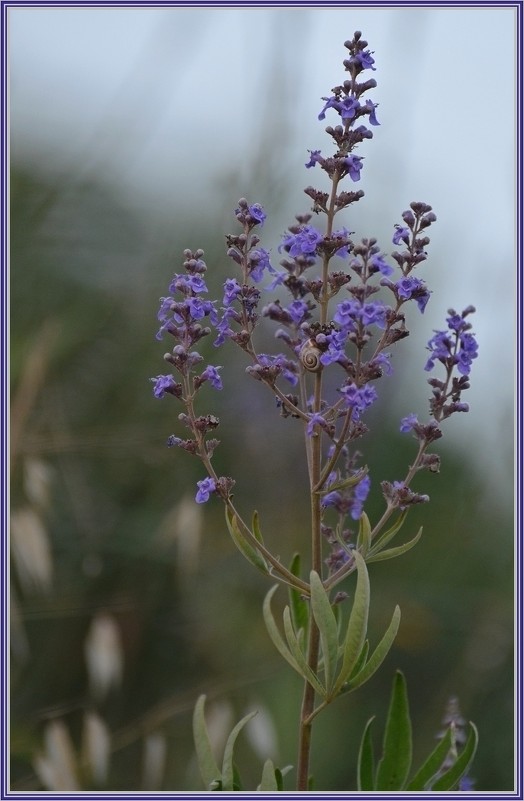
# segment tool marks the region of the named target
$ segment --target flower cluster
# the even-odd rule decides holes
[[[163,374],[152,378],[154,396],[159,399],[169,394],[181,401],[186,408],[186,412],[179,415],[180,422],[190,429],[192,436],[186,440],[172,434],[167,441],[168,447],[178,447],[201,458],[212,476],[198,482],[197,503],[205,502],[214,491],[227,499],[234,482],[229,478],[216,476],[211,466],[211,459],[219,440],[207,436],[219,426],[219,420],[213,415],[197,415],[194,410],[194,398],[205,383],[217,390],[222,390],[221,366],[208,365],[203,369],[195,369],[203,360],[202,355],[194,348],[200,340],[211,333],[211,327],[202,323],[207,320],[216,328],[220,324],[215,302],[202,297],[209,292],[204,279],[207,267],[203,259],[204,251],[184,250],[184,273],[174,275],[169,287],[170,295],[161,298],[158,316],[161,326],[156,337],[161,340],[166,333],[176,340],[172,350],[164,355],[164,360],[171,365],[178,377],[178,382],[173,374]]]
[[[165,358],[186,378],[202,358],[192,347],[211,330],[201,324],[205,317],[217,333],[213,344],[218,347],[231,340],[249,356],[248,374],[271,387],[282,415],[303,421],[306,437],[326,439],[324,486],[330,477],[341,453],[368,430],[362,418],[379,397],[374,382],[392,372],[390,348],[408,335],[404,307],[412,301],[423,314],[431,295],[423,279],[412,273],[427,259],[428,229],[437,220],[429,204],[413,202],[393,229],[391,258],[400,274],[395,278],[395,268],[373,237],[355,242],[349,229],[330,226],[325,234],[311,222],[311,214],[300,214],[284,234],[278,247],[281,271],[275,269],[255,230],[263,226],[267,216],[261,205],[241,198],[234,213],[242,232],[227,236],[227,253],[239,272],[224,281],[221,307],[206,298],[202,252],[186,252],[185,275],[175,275],[169,289],[173,295],[161,300],[159,337],[166,332],[174,336],[178,344]],[[361,177],[364,159],[353,152],[357,146],[374,135],[365,123],[377,127],[376,104],[362,96],[377,85],[374,79],[360,80],[365,70],[374,70],[374,60],[359,32],[345,44],[350,56],[343,62],[350,78],[332,90],[318,117],[323,120],[329,112],[338,114],[340,123],[326,128],[337,149],[331,157],[313,149],[306,168],[320,167],[330,178],[333,188],[331,196],[309,186],[305,191],[314,201],[313,212],[333,217],[365,193],[338,190],[345,177],[355,184]],[[413,414],[402,419],[401,431],[412,431],[423,445],[415,468],[438,469],[438,457],[422,451],[442,435],[438,424],[453,412],[468,410],[460,398],[478,347],[465,319],[472,309],[468,309],[460,316],[450,310],[447,332],[437,331],[430,341],[427,371],[440,362],[447,371],[443,380],[432,378],[431,422],[423,426]],[[275,336],[287,349],[288,353],[258,353],[252,338],[262,315],[278,324]],[[370,485],[367,477],[349,499],[334,491],[324,497],[323,509],[337,505],[356,520]],[[330,399],[306,392],[309,381],[314,383],[323,371],[333,366],[340,371],[337,392]],[[426,499],[413,493],[402,482],[381,484],[387,503],[401,508]],[[184,400],[184,381],[178,383],[173,376],[157,376],[153,393],[159,398],[168,393]],[[259,314],[260,286],[266,274],[271,279],[266,291],[284,290],[290,294],[290,300],[270,299]],[[193,378],[193,392],[207,380],[217,390],[222,386],[218,368],[210,365]],[[206,501],[217,485],[213,476],[199,484],[198,502]],[[281,378],[301,390],[300,396],[286,394],[279,382]],[[342,269],[329,270],[334,256],[343,262]],[[389,292],[390,302],[375,296],[378,291]],[[179,440],[187,450],[195,450],[185,440]],[[346,480],[355,468],[346,468]]]

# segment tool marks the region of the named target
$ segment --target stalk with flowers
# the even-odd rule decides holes
[[[368,432],[366,413],[378,398],[376,384],[392,375],[391,352],[408,334],[405,312],[414,305],[423,314],[431,294],[420,272],[430,240],[426,232],[437,221],[430,205],[414,201],[394,229],[391,263],[373,238],[354,241],[352,232],[338,222],[342,214],[365,194],[350,187],[359,182],[364,160],[354,152],[378,124],[375,102],[363,97],[377,85],[374,79],[361,80],[362,73],[375,70],[374,59],[359,31],[345,45],[347,79],[326,98],[318,119],[338,115],[337,125],[326,127],[334,152],[330,156],[311,150],[306,169],[320,168],[328,177],[329,192],[308,186],[305,191],[313,203],[312,212],[297,216],[279,243],[280,269],[274,267],[258,233],[267,217],[261,205],[241,199],[234,213],[241,230],[227,237],[227,254],[235,266],[235,276],[225,278],[222,301],[208,300],[203,250],[184,251],[183,272],[173,275],[168,296],[161,299],[159,340],[167,333],[176,344],[164,357],[173,372],[153,378],[155,397],[173,396],[182,409],[177,418],[187,434],[169,436],[168,446],[181,448],[200,459],[206,475],[197,482],[196,503],[216,498],[225,505],[227,527],[237,547],[251,564],[275,582],[262,608],[269,635],[282,657],[301,677],[304,688],[299,720],[296,790],[309,789],[313,724],[318,714],[343,694],[357,690],[375,674],[389,652],[401,620],[398,606],[381,640],[371,649],[366,635],[371,592],[368,565],[402,555],[416,544],[422,531],[401,544],[392,544],[414,506],[430,499],[411,487],[419,471],[439,471],[439,456],[430,448],[442,435],[442,422],[452,414],[469,410],[462,397],[478,347],[469,322],[472,306],[459,313],[450,308],[446,329],[435,332],[428,344],[429,356],[425,366],[432,391],[428,421],[422,422],[410,412],[401,420],[400,430],[413,436],[417,444],[412,463],[401,480],[381,482],[385,510],[373,524],[364,510],[372,479],[357,447]],[[200,409],[199,391],[205,383],[221,391],[220,365],[204,365],[197,345],[213,333],[216,348],[233,343],[243,352],[245,371],[267,389],[293,430],[302,431],[309,478],[308,498],[311,514],[310,542],[305,561],[298,553],[288,567],[265,545],[256,512],[249,522],[240,514],[232,495],[234,479],[216,473],[213,463],[219,419]],[[369,721],[358,752],[358,790],[448,790],[458,786],[474,755],[477,737],[473,723],[459,750],[452,724],[418,771],[411,776],[411,727],[405,678],[396,672],[381,757],[375,769]],[[208,789],[234,790],[242,786],[233,760],[234,742],[250,715],[239,722],[230,735],[220,768],[209,745],[202,696],[195,707],[194,734],[202,777]],[[255,332],[265,317],[275,324],[279,353],[259,352]],[[260,790],[283,789],[283,772],[268,759],[263,768]],[[270,603],[280,585],[286,586],[290,598],[278,626]],[[357,576],[351,598],[339,585],[353,573]],[[261,305],[261,284],[266,291],[284,295]],[[336,390],[326,378],[330,373],[336,375]],[[314,213],[323,226],[311,224]]]

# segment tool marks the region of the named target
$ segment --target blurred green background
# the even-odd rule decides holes
[[[239,760],[247,788],[256,788],[263,762],[269,754],[281,765],[294,764],[301,683],[279,659],[264,629],[260,605],[269,585],[241,558],[227,534],[220,504],[194,505],[195,482],[204,475],[196,459],[164,446],[169,433],[179,433],[175,400],[155,401],[148,378],[164,371],[164,345],[155,341],[158,298],[163,295],[185,247],[205,249],[211,295],[217,295],[232,266],[224,256],[224,234],[236,231],[231,211],[241,195],[263,203],[269,216],[262,244],[276,252],[278,234],[308,205],[300,189],[318,176],[296,172],[313,141],[295,138],[292,99],[298,80],[298,65],[282,61],[282,40],[277,38],[258,90],[263,123],[232,162],[220,164],[208,187],[204,155],[189,149],[187,158],[199,189],[188,199],[172,173],[173,199],[152,209],[104,168],[93,139],[82,160],[49,161],[43,148],[14,138],[11,178],[12,574],[11,789],[200,790],[193,754],[190,714],[198,694],[206,692],[212,737],[218,748],[235,721],[252,708],[261,710],[239,743]],[[471,772],[478,790],[510,790],[513,785],[513,572],[511,387],[507,345],[500,357],[494,409],[479,402],[467,418],[450,420],[440,451],[442,473],[421,475],[415,488],[431,495],[431,505],[411,511],[405,539],[424,524],[421,544],[401,559],[372,566],[371,640],[376,643],[398,602],[404,614],[398,639],[382,670],[363,689],[324,712],[316,723],[313,769],[318,790],[353,790],[359,737],[366,720],[374,714],[381,733],[394,669],[400,667],[408,679],[418,759],[432,747],[449,696],[458,696],[463,715],[476,722],[480,732],[479,753]],[[224,393],[202,390],[203,410],[221,418],[217,471],[237,478],[237,505],[248,515],[257,507],[265,537],[284,562],[308,546],[308,513],[299,426],[278,416],[271,393],[245,376],[241,353],[204,344],[210,362],[224,364]],[[381,510],[379,481],[400,479],[414,454],[414,441],[397,433],[399,416],[425,409],[424,345],[432,329],[431,319],[415,319],[412,339],[397,346],[396,371],[362,446],[374,482],[368,511],[373,521]],[[365,201],[357,236],[390,229],[410,199],[433,199],[431,181],[427,197],[399,195],[393,180],[385,197]],[[445,229],[432,262],[437,309],[453,304],[453,245],[444,247]],[[481,357],[474,365],[473,384],[490,373],[497,336],[486,324],[492,309],[478,311]],[[355,11],[337,48],[361,24]],[[14,70],[12,92],[19,97],[25,73]],[[342,80],[340,71],[332,73],[322,92]],[[385,222],[381,213],[392,205],[398,216]],[[179,132],[177,148],[191,147],[189,139]],[[313,43],[311,19],[300,18]],[[277,67],[289,69],[276,88]],[[280,117],[268,113],[275,102],[281,103]],[[365,153],[371,166],[374,141]],[[399,17],[389,23],[399,31]]]

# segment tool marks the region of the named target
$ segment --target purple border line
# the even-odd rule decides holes
[[[0,705],[1,715],[1,742],[8,744],[7,668],[8,650],[7,646],[8,630],[8,597],[7,576],[8,562],[7,558],[8,538],[7,518],[8,464],[9,454],[7,444],[7,276],[8,269],[7,244],[8,227],[7,202],[8,185],[7,178],[7,51],[5,45],[5,21],[3,8],[0,17],[1,55],[1,108],[0,112],[1,126],[0,130],[1,152],[0,166],[1,184],[1,230],[0,234],[1,250],[1,307],[4,312],[1,318],[2,324],[0,337],[1,349],[1,379],[2,383],[1,396],[1,438],[2,458],[1,469],[2,493],[0,506],[1,510],[1,569],[0,582],[2,590],[2,608],[1,657],[1,679],[2,693]],[[1,785],[2,799],[7,792],[6,769],[8,762],[6,753],[5,762],[2,766],[2,780]],[[5,758],[2,752],[2,763]]]
[[[496,2],[496,0],[464,0],[458,3],[448,0],[431,0],[422,3],[418,0],[404,0],[400,3],[396,0],[362,0],[358,2],[349,2],[345,0],[331,0],[327,3],[318,2],[318,0],[290,0],[284,3],[274,0],[254,0],[250,3],[243,0],[224,2],[209,0],[202,2],[196,0],[184,2],[174,2],[170,0],[155,0],[151,2],[144,0],[113,0],[109,2],[102,0],[81,0],[77,3],[66,0],[44,0],[40,2],[33,0],[5,0],[0,4],[6,9],[10,7],[35,8],[45,7],[54,8],[87,8],[91,7],[118,8],[161,8],[168,7],[187,8],[284,8],[322,8],[326,9],[349,8],[450,8],[460,9],[489,8],[495,9],[506,8],[515,8],[518,12],[522,7],[522,0],[517,0]]]
[[[517,266],[517,386],[516,421],[517,429],[516,452],[517,460],[516,481],[516,546],[515,550],[516,562],[516,613],[515,617],[516,629],[516,691],[515,696],[517,716],[516,735],[516,784],[522,795],[523,777],[522,757],[523,743],[523,709],[522,690],[523,686],[522,625],[523,597],[522,582],[523,578],[522,507],[522,461],[524,456],[523,439],[523,377],[524,373],[523,352],[523,278],[524,266],[522,262],[522,89],[522,55],[523,33],[522,5],[517,10],[517,75],[516,90],[517,130],[516,143],[517,147],[516,160],[517,171],[516,180],[517,241],[516,246]]]
[[[517,114],[516,149],[516,211],[517,217],[516,268],[516,493],[515,513],[516,525],[516,647],[515,705],[517,714],[515,727],[516,741],[515,791],[501,792],[456,792],[435,794],[450,799],[476,799],[481,796],[488,799],[524,799],[522,750],[524,745],[522,712],[523,696],[522,629],[523,517],[522,478],[524,449],[523,414],[524,380],[524,329],[522,315],[524,307],[524,266],[522,260],[522,92],[523,0],[497,2],[466,0],[457,3],[444,0],[430,2],[383,0],[367,0],[363,2],[347,2],[336,0],[328,3],[314,2],[261,2],[174,2],[167,0],[148,2],[141,0],[88,0],[77,2],[14,0],[0,0],[1,84],[0,134],[1,152],[0,175],[1,184],[0,211],[2,217],[0,236],[2,266],[0,296],[3,310],[7,310],[8,290],[8,141],[7,118],[8,101],[7,40],[7,13],[10,8],[222,8],[446,8],[464,9],[485,8],[514,8],[517,14],[516,25],[516,108]],[[1,567],[2,635],[0,644],[2,689],[0,708],[2,714],[0,799],[18,799],[25,801],[59,798],[67,801],[81,798],[102,801],[113,799],[188,799],[209,801],[210,792],[86,792],[76,793],[24,792],[10,791],[8,787],[8,710],[7,679],[8,637],[7,528],[8,500],[4,490],[0,503],[2,532],[0,563]],[[2,390],[0,399],[2,460],[0,466],[3,490],[8,488],[7,366],[8,316],[5,312],[1,317],[0,336],[2,375]],[[341,798],[400,799],[400,794],[347,792],[323,793],[307,793],[309,799]],[[276,798],[274,794],[240,792],[220,797],[265,799]],[[277,794],[279,798],[294,798],[303,794],[288,791]],[[430,794],[411,793],[409,799],[427,799]]]

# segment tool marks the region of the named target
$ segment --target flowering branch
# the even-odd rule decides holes
[[[328,193],[308,185],[305,192],[313,203],[311,213],[298,215],[281,239],[279,271],[258,236],[267,216],[260,204],[240,199],[234,214],[242,232],[227,236],[227,256],[235,264],[236,276],[224,280],[222,302],[208,299],[203,251],[184,251],[184,273],[174,275],[166,297],[161,298],[158,339],[169,334],[176,344],[164,357],[175,372],[153,378],[155,397],[173,396],[183,408],[178,421],[190,431],[188,439],[172,435],[167,442],[198,457],[208,475],[197,482],[196,503],[203,503],[217,495],[225,505],[227,526],[238,549],[256,568],[289,587],[290,603],[283,612],[284,639],[271,610],[272,588],[264,603],[264,619],[275,648],[304,681],[298,732],[297,790],[309,789],[312,725],[317,714],[341,694],[356,689],[372,677],[388,653],[400,624],[400,609],[396,608],[389,626],[371,656],[366,636],[370,591],[367,563],[400,556],[416,544],[422,531],[404,545],[390,546],[413,505],[429,502],[429,497],[410,488],[418,471],[439,472],[440,459],[429,447],[442,436],[441,423],[454,413],[469,411],[460,396],[469,386],[469,373],[479,350],[468,319],[474,308],[469,306],[460,314],[450,308],[446,330],[436,331],[428,344],[427,373],[444,367],[444,377],[429,377],[432,395],[426,424],[412,412],[400,420],[400,432],[414,434],[419,449],[403,480],[380,482],[386,507],[373,527],[364,510],[372,480],[355,446],[368,432],[365,416],[378,399],[377,382],[392,375],[391,349],[410,334],[405,322],[408,303],[423,314],[432,294],[417,272],[427,259],[428,229],[437,221],[430,205],[413,201],[392,233],[394,268],[373,237],[356,242],[347,227],[335,228],[335,217],[363,198],[365,193],[341,188],[360,181],[365,159],[353,151],[374,135],[370,127],[378,127],[377,104],[363,96],[377,85],[374,79],[361,80],[362,72],[375,70],[373,56],[359,31],[344,45],[349,53],[343,63],[348,77],[326,97],[318,118],[323,121],[328,113],[338,115],[337,125],[325,128],[335,152],[327,156],[313,149],[305,166],[308,170],[318,166],[331,182]],[[216,474],[212,459],[219,442],[214,435],[221,422],[215,415],[199,413],[199,392],[206,383],[219,392],[223,388],[219,365],[203,365],[198,343],[213,331],[215,348],[232,341],[247,357],[246,373],[269,389],[282,416],[301,425],[308,471],[310,516],[309,581],[301,576],[299,559],[288,570],[264,543],[256,512],[251,527],[242,518],[232,502],[233,478]],[[209,789],[223,789],[231,784],[231,766],[220,776],[208,750],[202,699],[195,710],[195,738]],[[331,598],[331,590],[352,573],[357,573],[355,594],[346,625],[338,625],[338,605],[348,598],[344,591]],[[274,335],[284,352],[263,353],[256,346],[257,327],[265,317],[279,325]],[[280,789],[282,775],[267,761],[260,789]],[[269,279],[265,291],[289,293],[287,302],[273,297],[260,309],[260,284]],[[379,790],[392,779],[384,767],[368,783]],[[394,685],[399,710],[406,699],[401,678]],[[335,391],[325,379],[326,370],[339,377]],[[325,221],[322,229],[311,223],[313,213]],[[245,718],[232,732],[230,747],[245,722]],[[471,757],[477,742],[473,738],[466,758]],[[385,531],[386,524],[397,511],[397,520]]]

